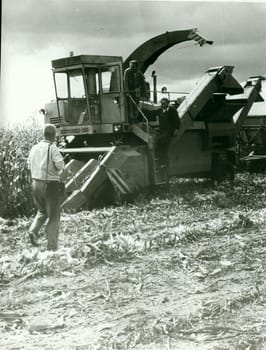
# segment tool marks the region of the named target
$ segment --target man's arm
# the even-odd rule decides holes
[[[180,127],[180,121],[178,113],[176,109],[175,108],[171,108],[171,123],[173,126],[174,130],[179,129]]]
[[[27,159],[27,182],[30,184],[32,180],[31,175],[31,150]]]
[[[64,169],[64,162],[63,157],[59,151],[59,150],[54,144],[52,147],[52,159],[56,168],[60,171]]]

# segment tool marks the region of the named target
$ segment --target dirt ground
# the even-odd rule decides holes
[[[31,248],[26,235],[31,219],[1,220],[0,295],[0,349],[117,349],[244,350],[266,349],[266,291],[265,274],[266,252],[266,180],[263,175],[250,176],[244,174],[237,177],[233,188],[226,183],[213,186],[205,181],[180,181],[171,183],[170,187],[158,189],[156,193],[137,196],[135,203],[74,214],[63,214],[59,245],[59,250],[53,253],[45,251],[46,241],[44,236],[40,237],[40,248]]]

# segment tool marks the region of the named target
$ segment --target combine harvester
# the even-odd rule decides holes
[[[135,194],[150,186],[166,184],[170,176],[187,177],[214,177],[228,174],[232,175],[232,153],[235,146],[236,136],[253,103],[259,96],[260,78],[248,80],[244,88],[232,77],[233,67],[225,66],[209,69],[191,92],[185,98],[178,108],[180,120],[180,128],[171,140],[168,155],[169,159],[168,166],[159,165],[155,150],[159,129],[159,119],[151,121],[148,116],[150,111],[159,107],[150,101],[144,101],[134,106],[138,111],[139,121],[132,123],[128,106],[129,92],[124,90],[123,72],[129,65],[130,59],[138,60],[141,72],[145,73],[161,54],[174,45],[187,41],[194,40],[201,46],[212,43],[198,34],[196,29],[167,32],[151,39],[139,47],[123,62],[122,57],[86,55],[72,56],[52,61],[56,97],[56,101],[45,105],[45,122],[56,124],[59,137],[64,137],[67,143],[62,150],[68,160],[63,176],[66,186],[67,195],[62,205],[66,209],[78,209],[88,204],[92,207],[99,198],[104,199]],[[154,96],[156,103],[156,90]]]

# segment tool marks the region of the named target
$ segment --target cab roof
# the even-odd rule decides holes
[[[85,64],[98,64],[100,65],[115,62],[121,61],[122,63],[122,57],[120,56],[111,56],[91,55],[80,55],[76,56],[71,56],[54,60],[52,60],[52,67],[55,68],[61,68],[74,65]]]

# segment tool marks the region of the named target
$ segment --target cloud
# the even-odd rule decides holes
[[[156,69],[160,83],[189,90],[193,84],[211,66],[232,65],[236,67],[234,73],[238,80],[246,80],[250,75],[265,74],[266,30],[265,22],[266,14],[266,3],[246,2],[234,2],[138,1],[98,1],[72,0],[48,0],[44,1],[28,0],[9,0],[3,2],[2,27],[2,87],[6,97],[1,106],[8,112],[15,107],[14,100],[20,100],[20,113],[24,104],[23,115],[33,105],[39,104],[43,99],[52,96],[50,64],[51,59],[67,56],[71,50],[76,54],[121,55],[124,59],[140,45],[152,37],[167,31],[197,27],[204,37],[214,41],[214,46],[195,47],[192,42],[175,46],[163,54],[151,69]],[[150,80],[150,69],[145,76]],[[41,84],[41,89],[35,87]]]
[[[265,20],[266,14],[266,3],[233,3],[227,2],[223,3],[203,2],[173,2],[152,1],[148,2],[134,1],[129,2],[101,1],[96,2],[79,0],[48,0],[44,2],[33,0],[27,0],[20,2],[9,0],[3,4],[3,34],[8,40],[12,38],[26,49],[37,48],[41,49],[45,46],[63,41],[78,41],[82,47],[85,42],[90,43],[117,38],[128,41],[124,44],[129,45],[129,40],[137,36],[140,40],[144,37],[149,38],[164,31],[197,27],[206,35],[211,37],[218,43],[235,43],[260,42],[265,40],[266,32]]]
[[[146,73],[149,75],[152,68],[158,72],[163,79],[171,82],[178,79],[196,79],[205,72],[208,68],[218,66],[229,65],[235,67],[234,74],[236,78],[242,81],[247,79],[251,76],[265,74],[266,70],[266,66],[264,58],[266,50],[266,44],[258,46],[255,44],[241,44],[237,45],[231,44],[226,45],[212,46],[205,46],[201,47],[193,46],[174,47],[161,56],[151,69]]]

